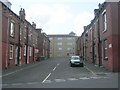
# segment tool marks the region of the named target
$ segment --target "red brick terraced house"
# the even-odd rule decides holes
[[[40,47],[41,46],[40,50],[41,52],[40,51],[41,56],[45,58],[46,59],[50,57],[50,41],[47,35],[45,34],[47,33],[41,33],[41,37],[40,42],[41,40],[40,45],[41,43]]]
[[[9,67],[11,64],[11,66],[15,65],[16,62],[15,62],[17,58],[16,55],[17,57],[17,52],[15,51],[19,44],[19,39],[18,35],[19,31],[19,16],[18,16],[7,7],[2,3],[0,1],[0,5],[2,13],[1,12],[2,16],[2,61],[3,59],[2,63],[3,67]]]
[[[39,60],[40,54],[38,53],[43,52],[43,50],[41,51],[40,47],[46,47],[49,48],[49,38],[47,38],[47,35],[43,38],[41,39],[41,32],[38,32],[36,29],[36,24],[33,22],[31,25],[25,18],[25,10],[21,8],[20,13],[19,11],[19,16],[14,13],[14,12],[1,2],[0,3],[0,11],[2,15],[1,15],[0,19],[2,22],[2,66],[3,68],[7,68],[19,65],[28,64],[37,60],[38,58]],[[40,46],[40,43],[38,43],[44,40],[42,40],[43,39],[47,42],[44,43],[45,46]],[[47,53],[47,57],[49,53],[49,50],[47,49],[45,48],[45,52]]]
[[[119,71],[120,71],[120,63],[119,65],[120,58],[120,54],[119,56],[120,50],[120,42],[119,44],[120,35],[119,31],[120,26],[118,22],[120,21],[120,12],[119,14],[120,8],[120,2],[104,2],[103,4],[99,4],[99,8],[94,10],[95,17],[94,18],[89,25],[88,25],[84,27],[84,31],[80,37],[80,38],[77,42],[78,45],[80,45],[78,49],[79,52],[78,52],[81,57],[85,60],[96,65],[101,66],[109,70],[114,72]]]

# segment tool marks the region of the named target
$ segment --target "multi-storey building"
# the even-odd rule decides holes
[[[92,20],[90,24],[84,27],[84,31],[81,36],[80,38],[82,39],[80,48],[81,46],[80,54],[84,60],[88,61],[95,64],[96,65],[102,66],[112,71],[119,71],[120,69],[120,64],[117,63],[119,63],[120,55],[119,57],[120,47],[120,43],[118,43],[120,37],[119,32],[119,28],[118,30],[119,24],[118,26],[120,20],[119,18],[120,14],[118,13],[120,8],[120,3],[118,2],[104,2],[103,4],[99,4],[99,9],[95,9],[94,11],[95,15],[94,19]]]
[[[49,43],[50,43],[48,38],[46,37],[41,39],[42,33],[37,30],[36,28],[36,24],[34,23],[30,24],[25,18],[25,10],[21,8],[20,13],[19,11],[19,16],[17,15],[9,8],[4,4],[1,1],[0,3],[0,22],[1,28],[0,26],[2,33],[2,39],[0,43],[2,44],[2,66],[3,68],[7,68],[18,65],[28,64],[37,60],[38,58],[39,60],[40,55],[43,56],[39,53],[44,51],[39,48],[41,47],[45,47],[45,51],[47,54],[48,57],[49,51],[48,46],[49,48]],[[42,44],[40,44],[43,40],[45,41],[43,46],[39,46]],[[44,34],[43,36],[45,36]],[[46,51],[47,49],[48,51]]]
[[[76,44],[77,36],[74,35],[76,34],[72,32],[69,34],[62,34],[52,35],[48,35],[48,36],[50,39],[50,57],[54,58],[59,57],[67,57],[71,55],[75,55],[76,53]]]

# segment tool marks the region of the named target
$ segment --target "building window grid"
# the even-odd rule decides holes
[[[56,39],[61,40],[62,40],[62,37],[60,37]]]
[[[58,50],[62,50],[61,46],[60,48],[59,46]]]
[[[67,43],[67,45],[73,45],[73,43]]]
[[[58,42],[57,45],[62,45],[62,42]]]
[[[68,37],[67,40],[72,40],[72,38],[70,37]]]
[[[13,59],[13,46],[14,45],[10,44],[10,55],[9,59]]]

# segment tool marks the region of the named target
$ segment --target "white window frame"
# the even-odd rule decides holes
[[[10,26],[10,35],[11,37],[15,37],[15,22],[12,20],[11,19]]]
[[[72,37],[68,37],[67,40],[72,40]]]
[[[60,46],[58,49],[59,51],[63,50]]]
[[[32,56],[32,47],[29,47],[29,56]]]
[[[21,52],[22,54],[21,50],[22,51],[20,46],[20,54],[19,59],[21,59]]]
[[[27,47],[28,46],[24,45],[24,56],[26,56],[26,51]]]
[[[107,21],[106,10],[102,13],[103,17],[103,32],[107,31]]]
[[[56,38],[59,40],[60,40],[64,39],[61,37]]]
[[[20,40],[22,40],[22,29],[20,27]]]
[[[10,51],[10,55],[9,59],[13,59],[14,47],[14,45],[10,44],[10,49],[9,53]]]
[[[57,45],[62,45],[62,42],[58,42]]]
[[[107,43],[107,39],[105,39],[104,42],[104,57],[105,59],[108,58],[107,51],[108,53]],[[105,46],[105,44],[106,44],[106,45]]]
[[[67,43],[67,45],[73,45],[73,43]]]
[[[27,34],[27,30],[25,26],[24,35],[24,39],[26,39]]]
[[[50,37],[49,40],[53,40],[54,39]]]

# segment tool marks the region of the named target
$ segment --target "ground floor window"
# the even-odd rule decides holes
[[[104,58],[107,58],[107,49],[108,51],[107,46],[107,39],[105,39],[104,42]]]
[[[13,59],[13,51],[14,49],[12,44],[10,44],[10,55],[9,59]]]

